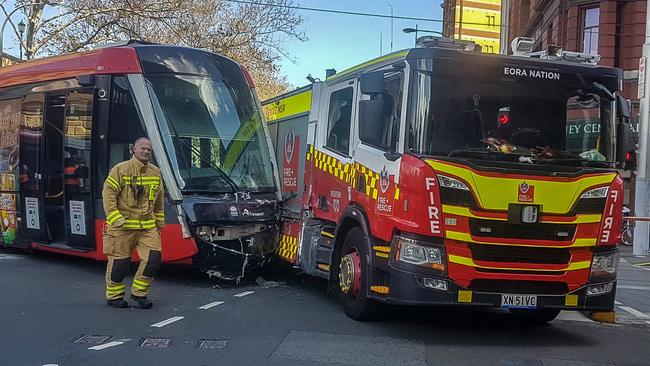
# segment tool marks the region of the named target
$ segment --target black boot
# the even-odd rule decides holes
[[[135,300],[139,307],[144,309],[148,309],[152,308],[153,304],[151,300],[150,300],[145,296],[141,297],[139,296],[131,295],[131,299]]]
[[[107,304],[112,307],[117,308],[127,308],[128,306],[128,302],[127,302],[122,298],[119,299],[107,300]]]

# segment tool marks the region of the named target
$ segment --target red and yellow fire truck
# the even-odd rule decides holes
[[[339,291],[346,315],[358,320],[376,318],[383,304],[456,304],[506,308],[523,320],[545,322],[554,319],[561,310],[611,311],[614,304],[623,193],[617,157],[629,144],[629,107],[615,92],[621,88],[622,71],[596,65],[598,57],[552,49],[537,53],[506,56],[481,54],[472,43],[424,36],[419,47],[386,55],[262,103],[277,153],[282,188],[287,204],[278,255],[310,274],[328,279],[332,289]],[[518,38],[513,47],[518,51],[527,40]]]

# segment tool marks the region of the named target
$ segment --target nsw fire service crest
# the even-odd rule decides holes
[[[518,202],[533,202],[534,200],[534,186],[530,185],[524,181],[523,183],[519,184],[518,189]]]
[[[284,148],[285,158],[287,163],[290,163],[292,161],[295,145],[295,134],[293,130],[292,130],[285,135]]]
[[[380,174],[380,188],[382,193],[386,193],[390,185],[389,174],[385,166],[383,168]]]

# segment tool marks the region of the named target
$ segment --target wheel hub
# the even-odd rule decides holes
[[[341,258],[339,274],[340,286],[342,292],[346,294],[351,294],[355,296],[359,293],[361,282],[361,267],[359,254],[355,251],[354,251]]]

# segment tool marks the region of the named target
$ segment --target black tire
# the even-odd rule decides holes
[[[356,295],[351,292],[344,291],[339,280],[339,286],[341,302],[346,315],[352,319],[357,321],[378,320],[383,314],[383,304],[376,302],[368,297],[367,270],[368,270],[367,259],[368,252],[367,243],[368,241],[360,228],[356,227],[350,230],[345,237],[341,252],[341,257],[339,263],[343,263],[343,257],[356,251],[360,259],[361,277],[359,289]],[[341,273],[341,267],[337,270]]]
[[[555,319],[559,315],[560,311],[559,309],[509,309],[510,313],[515,320],[524,324],[535,325],[542,325],[547,323]]]

